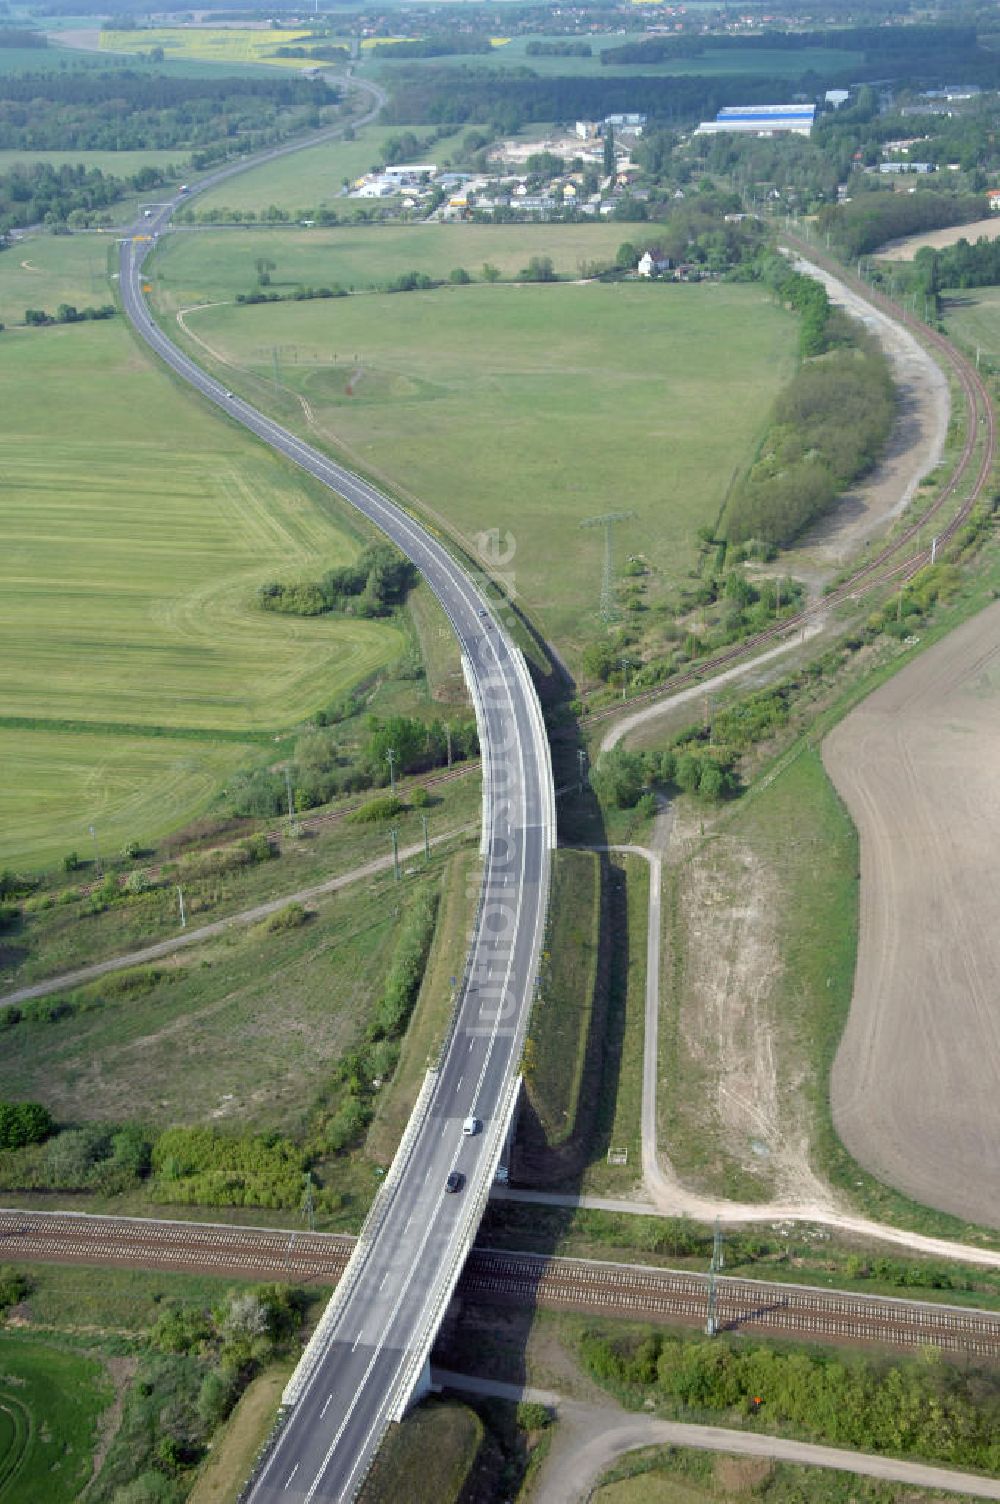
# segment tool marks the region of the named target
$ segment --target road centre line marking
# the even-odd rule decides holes
[[[326,1412],[334,1397],[333,1392],[328,1395],[320,1413],[320,1420],[325,1416]]]

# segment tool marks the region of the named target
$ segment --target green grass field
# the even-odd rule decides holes
[[[602,870],[597,853],[562,849],[553,858],[551,908],[542,967],[542,983],[533,1005],[528,1042],[525,1049],[525,1070],[530,1098],[550,1144],[561,1144],[570,1138],[576,1128],[585,1061],[596,1003],[601,934]]]
[[[796,325],[754,286],[680,285],[449,286],[432,292],[250,307],[211,307],[186,316],[189,331],[227,364],[225,379],[305,431],[308,421],[298,399],[308,402],[311,435],[455,528],[474,552],[476,534],[494,527],[511,533],[513,550],[507,570],[526,609],[572,661],[599,626],[598,610],[604,545],[602,530],[578,525],[598,513],[633,511],[616,535],[618,559],[641,552],[653,567],[651,599],[693,566],[696,527],[715,521],[734,470],[748,462],[775,394],[795,369]],[[500,243],[486,229],[473,254],[492,257]],[[567,263],[544,226],[535,244]],[[276,357],[285,393],[272,390]],[[454,265],[472,244],[454,241]],[[182,285],[189,297],[193,262]]]
[[[235,742],[217,742],[117,733],[95,733],[4,727],[0,721],[0,760],[10,773],[0,786],[0,850],[4,861],[50,862],[77,848],[83,858],[90,855],[89,824],[94,824],[106,852],[119,852],[138,830],[150,841],[203,812],[231,768],[258,750]]]
[[[965,348],[974,352],[978,346],[994,366],[1000,365],[1000,287],[984,287],[942,293],[944,321],[948,333]]]
[[[722,52],[708,52],[701,57],[672,59],[666,62],[603,65],[600,54],[634,39],[620,34],[583,38],[591,43],[592,57],[529,56],[527,48],[531,41],[566,41],[565,37],[533,35],[514,37],[486,54],[445,56],[423,60],[430,66],[442,65],[502,71],[525,67],[542,76],[594,76],[609,79],[625,76],[698,76],[721,77],[743,75],[796,79],[811,69],[822,76],[834,70],[840,72],[857,66],[863,61],[862,54],[853,51],[812,48],[743,51],[736,48]],[[384,59],[365,59],[365,72],[375,72],[382,81],[390,82],[399,65]],[[422,60],[406,59],[409,66]]]
[[[411,269],[437,279],[447,279],[453,268],[464,267],[473,278],[481,279],[483,263],[495,264],[504,279],[514,278],[533,256],[550,256],[560,277],[578,278],[582,262],[613,261],[618,246],[630,236],[629,226],[602,223],[561,225],[527,224],[497,226],[468,224],[353,226],[331,229],[278,229],[208,230],[173,236],[159,251],[152,266],[158,304],[171,311],[194,303],[232,298],[255,287],[257,258],[264,257],[277,263],[270,275],[274,291],[289,291],[300,283],[319,287],[336,282],[345,288],[363,289],[382,286]]]
[[[399,128],[367,126],[352,140],[333,140],[305,148],[278,161],[261,165],[198,197],[196,207],[198,211],[223,208],[260,212],[272,205],[291,212],[335,204],[345,178],[354,179],[382,162],[381,146],[386,137],[399,134]],[[454,146],[452,138],[434,144],[431,159],[440,167]],[[346,214],[355,209],[355,201],[340,200]]]
[[[6,1033],[0,1064],[0,1097],[44,1100],[60,1121],[122,1121],[138,1116],[153,1127],[204,1122],[242,1131],[301,1132],[316,1096],[334,1066],[363,1030],[391,959],[400,906],[390,872],[378,881],[375,898],[366,882],[315,902],[316,916],[300,927],[281,934],[258,928],[233,932],[180,956],[180,966],[143,995],[121,997],[76,1016],[21,1024]]]
[[[0,1336],[0,1500],[7,1504],[72,1504],[89,1478],[99,1416],[111,1398],[101,1364],[88,1357],[18,1337]]]
[[[112,237],[102,234],[59,236],[39,233],[13,243],[0,254],[0,321],[9,326],[23,323],[26,308],[43,308],[52,314],[62,302],[81,308],[113,302],[113,284],[109,279],[109,249],[113,249]]]
[[[2,629],[7,648],[0,671],[8,768],[0,861],[41,861],[66,848],[99,817],[112,838],[141,839],[165,828],[160,791],[179,822],[205,804],[206,776],[242,760],[241,747],[180,749],[141,740],[141,729],[203,733],[280,732],[403,651],[406,637],[388,622],[279,618],[258,611],[253,593],[269,577],[317,570],[352,556],[358,544],[343,531],[321,493],[173,384],[141,354],[120,322],[6,333],[0,381],[0,404],[5,416],[5,471],[0,506],[5,545],[0,566]],[[68,737],[65,722],[130,728],[119,747],[85,732]],[[68,808],[77,807],[74,835],[67,828]],[[193,757],[190,781],[177,758]]]

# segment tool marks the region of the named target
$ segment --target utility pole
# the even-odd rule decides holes
[[[310,1232],[315,1231],[315,1202],[312,1176],[311,1171],[307,1170],[304,1175],[305,1188],[302,1203],[303,1215]]]
[[[718,1331],[718,1301],[717,1276],[724,1266],[723,1243],[719,1219],[716,1217],[713,1241],[713,1251],[709,1274],[708,1307],[705,1331],[707,1336],[715,1336]]]
[[[272,350],[273,378],[273,384],[275,393],[277,393],[280,385],[280,367],[277,347],[273,345]]]
[[[605,534],[605,546],[601,592],[601,616],[607,622],[613,621],[615,615],[614,598],[613,539],[613,530],[616,523],[633,517],[637,514],[631,510],[598,515],[584,520],[578,525],[582,528],[603,527]]]
[[[626,699],[627,686],[628,682],[628,668],[632,666],[632,662],[628,657],[623,657],[619,660],[622,671],[622,701]]]
[[[393,855],[394,877],[397,882],[401,880],[401,872],[399,863],[398,848],[398,828],[392,827],[390,832],[392,843]]]
[[[430,863],[430,850],[428,832],[428,818],[425,814],[421,814],[424,842],[424,851],[425,863]]]
[[[445,723],[445,728],[447,747],[447,766],[450,770],[452,766],[452,743],[451,728],[449,723]]]
[[[386,755],[390,772],[390,782],[391,794],[394,798],[396,792],[395,775],[395,763],[397,754],[394,748],[388,748]]]
[[[584,789],[586,780],[586,774],[587,754],[584,748],[579,748],[577,752],[578,764],[578,772],[579,792],[582,793]]]
[[[95,855],[95,870],[97,875],[101,875],[102,871],[101,862],[97,840],[95,824],[91,824],[87,827],[93,840]]]
[[[931,554],[930,561],[932,565],[936,563],[936,556],[938,540],[938,536],[936,535],[932,538],[931,549]]]
[[[290,770],[287,763],[284,770],[285,775],[288,815],[290,823],[294,822],[293,798],[291,785]]]
[[[180,921],[180,926],[182,930],[186,928],[186,918],[183,894],[182,887],[177,884],[176,889],[178,897]]]

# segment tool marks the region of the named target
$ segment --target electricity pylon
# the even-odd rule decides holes
[[[613,567],[613,531],[616,523],[635,517],[636,513],[632,509],[598,515],[584,520],[579,525],[584,528],[603,527],[605,531],[605,549],[601,593],[601,616],[607,622],[613,621],[615,615],[613,585],[614,580]]]

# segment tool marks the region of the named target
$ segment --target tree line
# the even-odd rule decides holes
[[[338,796],[386,786],[390,781],[390,750],[395,775],[421,773],[478,755],[478,739],[475,722],[463,714],[446,724],[438,718],[428,722],[401,715],[384,717],[366,716],[360,731],[343,733],[336,722],[308,729],[298,737],[288,771],[287,784],[284,772],[263,764],[251,764],[231,774],[222,801],[227,813],[240,817],[278,816],[285,811],[289,786],[297,812],[315,808]]]
[[[828,235],[842,253],[851,258],[872,252],[888,241],[914,234],[983,219],[989,211],[985,197],[978,194],[956,194],[925,189],[911,194],[888,191],[860,193],[847,203],[823,206],[817,215],[817,227],[821,235]]]
[[[0,77],[0,149],[35,150],[115,150],[193,148],[266,131],[287,134],[290,130],[322,123],[323,111],[339,102],[337,91],[319,79],[235,77],[225,79],[185,78],[132,69],[78,70],[40,74],[14,74]]]
[[[722,532],[729,542],[759,539],[770,545],[785,545],[832,506],[841,492],[873,467],[888,437],[895,413],[895,397],[887,362],[876,342],[844,316],[832,311],[822,286],[791,271],[781,257],[770,257],[763,264],[762,278],[787,302],[802,312],[801,351],[807,358],[794,380],[776,400],[760,451],[748,474],[733,488],[724,510]]]

